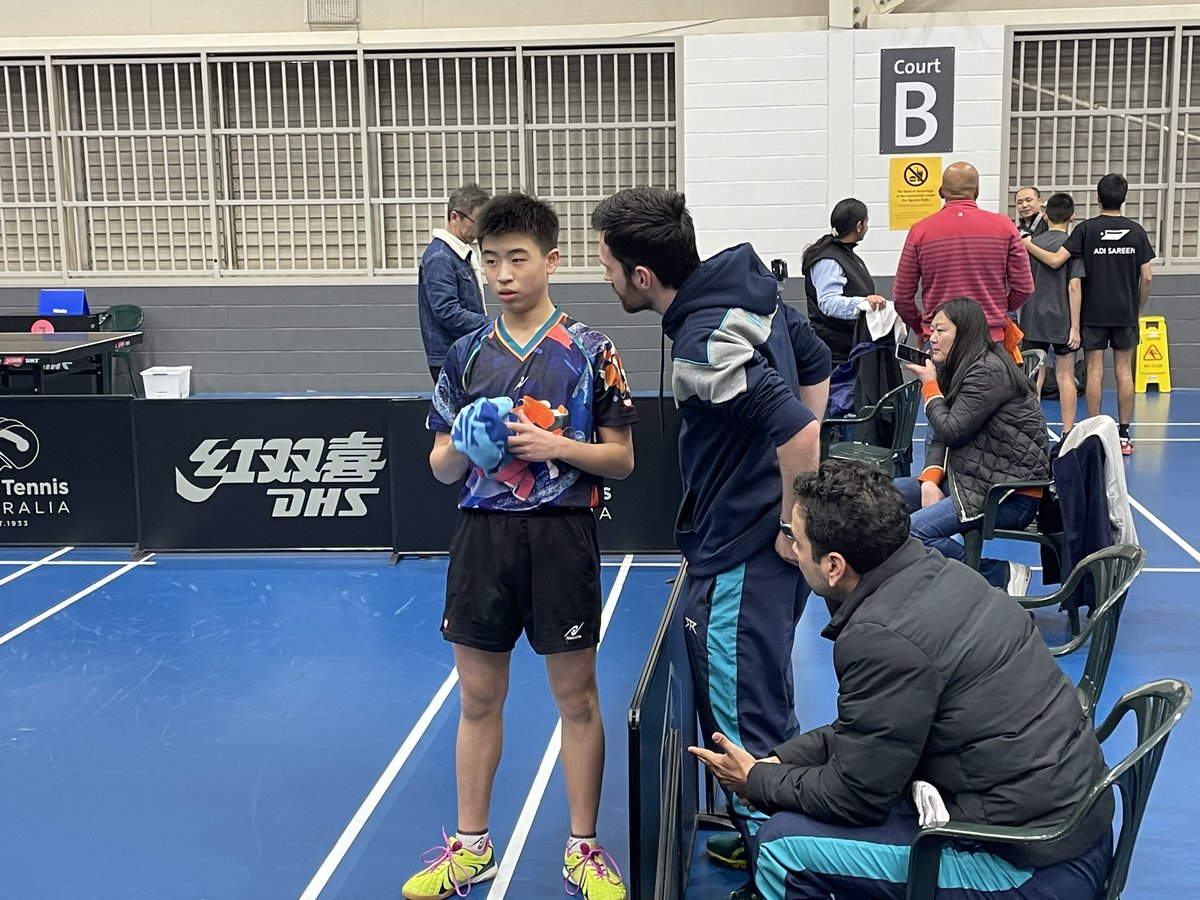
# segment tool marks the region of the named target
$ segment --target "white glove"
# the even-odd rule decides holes
[[[950,815],[937,788],[928,782],[917,780],[912,783],[912,796],[918,815],[918,819],[920,827],[937,826],[945,826],[950,820]]]

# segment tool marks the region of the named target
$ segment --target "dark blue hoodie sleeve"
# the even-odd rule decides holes
[[[803,386],[816,385],[829,378],[832,372],[831,353],[829,348],[816,333],[810,322],[791,306],[781,302],[780,306],[784,314],[795,355],[799,384]]]
[[[674,359],[672,382],[676,403],[698,404],[716,409],[733,420],[769,433],[776,446],[782,445],[815,419],[780,374],[756,348],[768,338],[771,327],[771,317],[759,316],[741,309],[728,309],[715,328],[690,328],[677,338],[672,350]]]

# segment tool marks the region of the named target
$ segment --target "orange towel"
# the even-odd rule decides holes
[[[1009,351],[1018,366],[1022,365],[1023,359],[1020,347],[1022,341],[1024,337],[1024,333],[1016,323],[1009,319],[1005,327],[1003,338],[1003,343],[1005,350]]]

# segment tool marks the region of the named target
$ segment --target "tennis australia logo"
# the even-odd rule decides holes
[[[371,437],[364,431],[356,431],[343,438],[276,438],[206,439],[201,441],[188,457],[194,468],[187,476],[178,467],[174,469],[176,493],[182,498],[196,504],[208,501],[222,485],[286,485],[266,488],[264,495],[275,498],[271,513],[272,518],[361,517],[369,514],[365,498],[380,494],[381,488],[361,486],[373,483],[385,465],[382,437]]]
[[[582,639],[582,633],[583,623],[578,624],[573,626],[566,631],[563,638],[568,642]]]
[[[0,477],[0,527],[25,527],[29,525],[28,516],[62,515],[70,512],[68,502],[62,498],[69,494],[69,482],[56,477],[36,481],[13,477]],[[11,469],[14,473],[29,469],[37,461],[41,447],[37,434],[23,422],[10,418],[0,418],[0,473]]]
[[[26,424],[14,419],[0,419],[0,470],[9,469],[20,470],[28,468],[37,458],[40,448],[38,437]]]

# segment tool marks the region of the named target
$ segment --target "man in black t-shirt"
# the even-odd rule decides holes
[[[1133,445],[1129,431],[1133,402],[1132,356],[1138,342],[1138,318],[1150,296],[1154,250],[1144,229],[1136,222],[1123,216],[1121,210],[1127,194],[1128,182],[1118,174],[1107,174],[1098,183],[1098,197],[1102,213],[1078,225],[1058,251],[1050,253],[1026,239],[1026,246],[1036,259],[1053,268],[1058,268],[1072,257],[1080,258],[1084,268],[1081,313],[1081,342],[1087,366],[1086,406],[1089,417],[1100,414],[1101,405],[1104,350],[1111,345],[1118,393],[1118,419],[1121,448],[1124,455],[1132,455]]]

